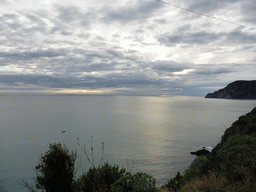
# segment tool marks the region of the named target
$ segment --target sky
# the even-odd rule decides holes
[[[254,80],[256,73],[256,0],[223,0],[219,1],[205,0],[121,0],[36,0],[0,0],[0,92],[17,92],[101,94],[167,94],[190,95],[203,95],[217,90],[236,80]]]

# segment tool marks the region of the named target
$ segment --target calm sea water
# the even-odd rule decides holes
[[[72,96],[62,95],[48,96],[0,95],[0,102],[1,115],[0,120],[0,192],[6,192],[29,191],[21,185],[24,178],[32,183],[36,175],[34,168],[38,162],[41,155],[49,149],[49,143],[60,142],[64,144],[71,150],[77,151],[79,155],[76,166],[82,164],[77,173],[77,177],[84,171],[88,170],[89,164],[77,144],[78,137],[81,144],[86,143],[88,150],[93,136],[94,155],[95,165],[99,162],[101,151],[101,142],[104,142],[105,161],[123,166],[134,173],[140,171],[151,175],[156,178],[158,187],[163,184],[178,171],[183,172],[195,157],[189,153],[204,146],[215,146],[220,140],[222,134],[238,117],[250,111],[255,107],[256,101],[244,100],[227,100],[205,99],[201,97],[177,96],[160,97],[144,96]]]

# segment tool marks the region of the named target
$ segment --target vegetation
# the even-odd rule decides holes
[[[256,191],[256,107],[249,113],[240,117],[237,121],[233,123],[231,127],[227,129],[222,137],[221,141],[213,150],[209,155],[197,157],[185,171],[182,176],[179,172],[174,178],[169,180],[162,188],[171,191]]]
[[[250,191],[256,191],[256,107],[251,112],[241,117],[227,129],[221,139],[221,142],[215,147],[211,153],[204,156],[196,157],[189,167],[181,174],[178,172],[176,176],[168,181],[161,189],[163,191]],[[101,164],[104,157],[104,143],[102,143],[102,155],[99,166],[94,166],[92,141],[91,143],[91,158],[87,155],[86,147],[79,145],[83,150],[91,166],[89,170],[81,175],[78,179],[74,179],[74,165],[77,155],[63,148],[61,144],[50,144],[50,148],[41,158],[39,163],[36,167],[38,174],[36,178],[36,188],[45,190],[46,192],[61,191],[86,192],[84,191],[97,192],[154,192],[158,191],[155,186],[156,180],[149,175],[140,172],[133,175],[129,172],[117,165],[111,165],[107,162]],[[26,183],[25,184],[31,191],[35,191],[31,186]]]
[[[49,150],[45,154],[41,156],[39,164],[35,167],[37,171],[36,184],[36,189],[29,185],[27,181],[24,181],[25,186],[32,192],[42,189],[41,190],[48,192],[60,192],[64,191],[71,192],[116,192],[131,191],[135,192],[139,191],[146,192],[153,192],[157,191],[156,186],[155,188],[156,181],[154,178],[144,173],[137,173],[133,175],[125,169],[121,168],[117,165],[110,165],[107,161],[102,165],[101,163],[103,159],[104,155],[104,143],[102,143],[102,154],[99,165],[96,167],[94,163],[92,141],[91,143],[91,157],[90,159],[85,146],[83,147],[79,144],[86,156],[91,166],[89,170],[81,175],[78,179],[74,179],[74,167],[75,161],[77,157],[76,153],[72,152],[71,151],[71,155],[68,150],[62,147],[62,145],[55,143],[50,145]]]
[[[133,175],[132,175],[129,173],[124,176],[120,178],[114,183],[112,187],[112,191],[117,192],[156,192],[157,190],[155,186],[156,182],[156,178],[155,180],[152,176],[146,174],[146,173],[139,172]]]
[[[107,162],[97,168],[96,167],[92,167],[87,171],[89,172],[85,173],[77,179],[74,183],[75,189],[74,191],[81,192],[81,191],[88,192],[86,191],[95,192],[104,192],[111,191],[111,186],[127,172],[124,168],[119,169],[119,166],[117,165],[112,166]]]
[[[71,192],[72,190],[72,185],[74,178],[74,164],[77,156],[73,153],[69,154],[69,150],[62,148],[61,144],[55,144],[57,143],[53,144],[50,144],[49,150],[41,157],[39,164],[35,167],[38,172],[39,172],[36,178],[36,188],[39,189],[44,189],[48,192],[52,192],[63,191]]]

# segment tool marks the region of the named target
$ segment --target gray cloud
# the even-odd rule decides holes
[[[148,76],[147,75],[135,72],[129,72],[126,74],[120,74],[112,73],[101,76],[87,75],[76,77],[72,76],[68,77],[68,76],[44,75],[19,74],[15,75],[14,74],[10,75],[1,75],[0,80],[2,86],[14,86],[18,88],[30,87],[35,88],[44,88],[48,87],[53,88],[77,88],[81,89],[85,88],[90,89],[105,88],[109,88],[130,87],[128,88],[138,87],[146,85],[161,85],[162,83],[161,81],[153,79]]]
[[[189,32],[185,34],[183,33],[177,33],[173,34],[167,33],[163,34],[158,37],[158,41],[162,44],[166,45],[167,46],[175,46],[178,44],[191,44],[189,45],[198,44],[204,44],[204,45],[221,40],[223,38],[224,34],[225,33],[217,33],[211,32],[202,31],[198,32],[194,32],[194,33]]]
[[[219,9],[222,9],[230,5],[235,5],[233,4],[241,2],[241,0],[224,0],[220,1],[202,0],[195,0],[197,1],[193,1],[193,2],[188,8],[192,10],[197,11],[201,13],[214,12]]]
[[[58,11],[58,18],[67,28],[67,25],[66,24],[78,26],[85,28],[89,28],[92,22],[93,23],[98,17],[98,10],[94,9],[90,9],[85,11],[75,6],[56,6],[56,10]],[[55,22],[57,23],[56,20]]]
[[[210,64],[206,65],[200,64],[202,65],[196,65],[194,69],[196,69],[191,73],[195,74],[193,75],[214,76],[222,74],[226,74],[233,73],[235,71],[231,66],[230,64]]]
[[[69,23],[81,18],[82,14],[79,9],[79,8],[74,6],[68,7],[64,7],[60,6],[62,7],[57,7],[57,9],[59,13],[58,18],[62,21],[66,23]]]
[[[160,43],[165,45],[168,46],[175,46],[178,44],[187,44],[192,45],[196,44],[201,45],[215,44],[218,43],[225,42],[225,45],[236,44],[250,44],[256,42],[256,34],[245,32],[243,32],[241,27],[239,27],[234,30],[230,32],[210,32],[204,31],[194,32],[190,32],[190,27],[186,26],[182,27],[184,28],[179,28],[179,29],[172,33],[168,33],[162,34],[158,37],[157,38]]]
[[[239,29],[229,32],[231,33],[226,34],[226,42],[228,42],[230,44],[254,44],[256,41],[256,34],[250,34],[242,31],[241,28],[237,28]]]
[[[186,69],[190,69],[192,66],[191,64],[185,63],[178,63],[174,61],[154,61],[156,62],[152,63],[152,68],[153,70],[158,72],[159,73],[165,73],[163,72],[169,73],[176,72],[180,72]]]
[[[238,78],[243,79],[254,78],[256,72],[255,61],[255,50],[256,34],[254,30],[246,27],[238,27],[227,23],[216,24],[215,20],[205,19],[197,15],[183,11],[177,11],[173,7],[154,1],[137,0],[132,3],[127,1],[125,5],[113,7],[102,5],[98,2],[97,6],[90,2],[90,6],[78,6],[75,1],[68,6],[57,2],[47,9],[33,10],[24,7],[17,10],[7,10],[0,15],[0,89],[31,89],[70,88],[85,89],[116,88],[144,90],[149,92],[182,90],[187,93],[203,93],[202,87],[212,87],[233,81]],[[238,0],[210,1],[197,0],[193,1],[184,0],[177,2],[192,10],[213,15],[218,14],[225,19],[230,12],[237,12],[237,19],[252,25],[256,23],[253,16],[255,4],[253,0],[244,1]],[[195,64],[205,62],[204,64]]]
[[[138,1],[137,4],[130,6],[128,6],[128,4],[115,10],[111,10],[110,8],[102,19],[102,21],[106,23],[111,22],[117,21],[123,23],[121,24],[125,24],[132,21],[143,21],[152,16],[157,11],[163,7],[163,5],[158,2],[154,1],[146,1],[144,2]]]
[[[139,66],[135,67],[134,70],[119,69],[119,71],[115,71],[115,67],[120,66],[120,63],[104,64],[106,63],[93,64],[74,67],[75,71],[69,70],[59,74],[58,73],[49,75],[35,74],[4,74],[0,76],[1,87],[16,87],[16,89],[20,89],[29,88],[33,89],[46,88],[71,88],[86,89],[109,88],[140,88],[144,89],[148,87],[172,91],[175,91],[175,88],[182,88],[188,91],[193,89],[198,91],[198,95],[200,90],[196,87],[212,86],[226,83],[235,79],[242,69],[245,74],[249,75],[255,65],[246,65],[242,64],[238,65],[225,64],[219,65],[214,64],[200,65],[196,65],[180,63],[176,63],[172,61],[158,61],[151,64],[143,63]],[[187,74],[182,76],[170,74],[173,72],[178,72],[188,68],[193,70]],[[163,73],[168,74],[171,79],[162,78]],[[224,81],[223,77],[230,77]],[[175,75],[180,79],[175,79]],[[213,83],[212,79],[215,79],[215,83]],[[152,69],[148,68],[153,65]],[[83,74],[83,72],[87,72],[87,74]],[[155,72],[155,76],[151,74]],[[98,72],[95,74],[91,72]],[[194,83],[191,85],[191,81]]]
[[[253,17],[251,16],[255,14],[256,6],[255,1],[252,0],[246,3],[241,5],[241,8],[242,12],[244,15],[243,21],[248,22],[248,23],[253,25],[252,27],[254,26],[255,29],[256,19],[255,17]]]
[[[65,54],[65,51],[61,49],[35,49],[37,50],[28,51],[24,51],[6,52],[0,52],[0,57],[2,58],[6,58],[23,59],[31,59],[45,57],[49,57],[49,58],[53,57],[57,57]]]

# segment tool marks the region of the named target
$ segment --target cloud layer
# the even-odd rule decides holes
[[[237,79],[251,80],[255,78],[256,66],[255,67],[256,36],[254,11],[256,7],[254,0],[243,1],[237,0],[212,1],[208,0],[196,0],[192,2],[187,0],[175,1],[165,3],[151,0],[111,1],[82,1],[78,0],[70,1],[52,1],[42,0],[37,2],[28,0],[26,5],[20,0],[12,1],[0,1],[1,9],[0,18],[0,90],[59,90],[63,89],[92,90],[99,90],[135,94],[140,93],[163,93],[203,95]]]

